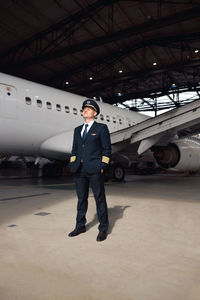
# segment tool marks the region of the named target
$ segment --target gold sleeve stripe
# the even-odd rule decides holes
[[[70,163],[74,162],[76,160],[76,156],[71,156],[70,159]]]
[[[109,157],[103,156],[102,158],[102,162],[106,163],[107,165],[109,163],[110,159]]]

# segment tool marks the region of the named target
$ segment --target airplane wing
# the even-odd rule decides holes
[[[136,143],[140,144],[137,151],[139,155],[143,153],[155,145],[165,145],[175,138],[182,137],[190,136],[196,134],[200,132],[200,100],[196,100],[196,101],[181,107],[172,110],[168,112],[154,118],[151,118],[131,127],[115,132],[111,134],[111,142],[113,146],[113,151],[116,152],[127,147]]]

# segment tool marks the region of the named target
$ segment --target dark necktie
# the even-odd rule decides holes
[[[86,137],[87,131],[87,127],[90,125],[86,124],[85,123],[85,127],[82,137],[83,142],[84,141]]]

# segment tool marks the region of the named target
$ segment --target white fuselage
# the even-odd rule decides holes
[[[39,84],[8,75],[0,73],[0,154],[9,155],[43,156],[55,158],[64,158],[64,153],[68,154],[71,152],[73,133],[75,127],[83,123],[81,112],[82,103],[86,98]],[[98,115],[97,122],[107,123],[110,133],[138,123],[148,118],[147,116],[134,112],[119,108],[98,101],[100,108],[100,115]],[[48,146],[52,151],[48,152]]]

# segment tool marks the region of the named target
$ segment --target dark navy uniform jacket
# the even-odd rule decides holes
[[[83,125],[76,127],[74,131],[73,145],[70,160],[70,168],[72,173],[76,173],[78,170],[81,162],[82,162],[85,170],[90,174],[94,173],[98,173],[101,169],[105,169],[109,163],[111,152],[111,147],[110,136],[107,125],[95,122],[94,122],[87,134],[84,143],[81,136],[81,132]]]

